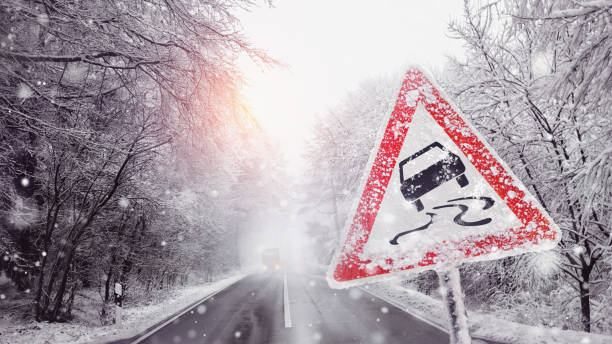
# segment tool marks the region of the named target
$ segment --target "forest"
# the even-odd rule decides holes
[[[1,40],[0,67],[0,242],[2,281],[16,285],[16,291],[1,295],[14,301],[10,310],[42,321],[61,322],[72,319],[72,305],[80,290],[96,289],[105,306],[111,304],[113,284],[122,283],[127,299],[145,296],[152,290],[170,288],[185,282],[193,274],[206,281],[239,265],[236,238],[247,215],[266,206],[266,197],[249,197],[271,182],[270,176],[252,168],[269,162],[271,171],[280,158],[238,96],[242,81],[234,62],[242,54],[265,66],[275,61],[251,46],[240,33],[238,21],[231,12],[243,2],[155,1],[8,1],[0,3]]]

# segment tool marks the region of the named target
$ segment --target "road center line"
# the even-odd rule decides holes
[[[285,328],[291,328],[292,326],[290,310],[289,298],[288,287],[287,279],[287,275],[285,272],[284,277],[284,318]]]

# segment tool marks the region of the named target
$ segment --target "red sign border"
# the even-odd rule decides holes
[[[428,73],[417,67],[410,67],[406,73],[394,107],[381,138],[380,145],[368,164],[371,168],[362,190],[362,196],[354,209],[352,221],[348,225],[346,239],[328,272],[328,281],[331,287],[342,288],[378,281],[385,277],[393,277],[392,273],[432,269],[435,266],[443,267],[457,264],[459,261],[445,262],[437,262],[436,258],[443,252],[457,251],[465,254],[459,262],[489,260],[529,252],[546,250],[555,246],[561,238],[561,232],[539,204],[516,177],[510,171],[486,141],[478,137],[477,132],[466,120],[462,118],[432,80]],[[385,194],[379,190],[386,190],[413,116],[420,102],[424,105],[426,110],[484,178],[522,223],[521,228],[510,228],[501,234],[473,235],[466,240],[456,241],[444,241],[424,255],[422,259],[414,264],[398,268],[364,267],[370,262],[361,260],[359,256],[368,240],[369,235]],[[418,98],[407,99],[407,94],[418,90]],[[392,266],[393,262],[388,259],[387,263]],[[406,103],[414,101],[414,105]]]

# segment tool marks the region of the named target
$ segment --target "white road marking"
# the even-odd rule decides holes
[[[291,328],[292,326],[290,310],[290,306],[288,288],[287,278],[287,274],[285,272],[284,277],[284,316],[285,328]]]
[[[175,315],[151,329],[137,335],[139,337],[134,340],[129,344],[138,344],[143,341],[162,328],[173,322],[180,317],[195,308],[200,304],[210,299],[214,299],[214,296],[234,284],[241,280],[247,276],[239,276],[235,281],[231,281],[228,285],[224,286],[218,290],[213,292],[207,296],[201,299],[190,305]],[[206,336],[206,334],[203,335]]]

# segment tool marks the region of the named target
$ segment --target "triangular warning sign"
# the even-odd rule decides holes
[[[347,225],[347,237],[328,273],[329,285],[340,288],[371,282],[395,272],[412,271],[448,266],[467,261],[490,260],[554,247],[561,237],[561,232],[534,198],[472,126],[458,114],[457,109],[446,99],[428,76],[419,68],[409,68],[383,134],[377,141],[381,143],[369,160],[362,185],[361,198],[354,208],[352,219]]]

